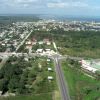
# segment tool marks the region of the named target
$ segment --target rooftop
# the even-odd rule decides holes
[[[100,70],[100,61],[87,60],[85,61],[87,62],[91,65],[90,66],[99,70]]]

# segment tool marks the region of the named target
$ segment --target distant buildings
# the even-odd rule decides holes
[[[74,21],[66,21],[62,22],[64,21],[48,20],[40,20],[36,22],[20,22],[12,23],[12,25],[8,25],[6,29],[5,28],[0,31],[0,46],[1,44],[0,48],[2,48],[4,49],[0,51],[1,52],[12,52],[12,48],[11,48],[12,46],[16,49],[19,45],[25,38],[30,32],[30,30],[34,30],[37,31],[41,30],[46,31],[56,30],[60,29],[66,31],[71,31],[69,30],[74,31],[100,31],[100,23],[94,22],[90,22]],[[38,41],[33,37],[32,39],[26,42],[27,48],[30,48],[31,45],[36,45],[37,42],[39,45],[44,44],[48,45],[48,46],[52,44],[52,43],[49,38],[46,38],[41,41],[36,42]],[[9,51],[8,49],[9,47]]]

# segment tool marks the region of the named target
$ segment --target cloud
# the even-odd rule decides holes
[[[14,3],[21,4],[28,4],[37,2],[38,0],[13,0],[12,3],[14,1]]]
[[[49,3],[48,2],[47,7],[52,8],[63,8],[69,6],[68,3]]]
[[[59,8],[72,7],[88,7],[89,5],[85,3],[79,2],[58,2],[56,3],[49,3],[48,2],[47,7],[52,8]]]
[[[1,5],[7,7],[5,6],[14,7],[25,7],[26,5],[26,7],[36,3],[40,0],[1,0],[0,3]]]
[[[86,14],[90,13],[95,14],[93,13],[97,12],[97,14],[100,9],[100,5],[99,7],[100,2],[99,0],[97,4],[96,1],[98,0],[93,1],[95,0],[0,0],[0,13],[5,12],[7,12],[8,13],[12,11],[12,13],[15,12],[13,13],[18,12],[19,14],[19,12],[23,13],[23,12],[27,13],[31,12],[29,13],[33,12],[32,13],[34,12],[39,13],[37,12],[44,13],[55,13],[53,14],[58,13],[59,15],[59,12],[64,13],[73,14],[77,14],[77,13],[79,14],[83,13],[81,14]],[[89,13],[86,13],[87,12]]]

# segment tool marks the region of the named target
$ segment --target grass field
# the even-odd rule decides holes
[[[62,64],[65,77],[66,80],[68,84],[70,94],[71,98],[71,100],[100,100],[100,80],[96,80],[89,78],[91,77],[85,76],[85,75],[74,68],[72,68],[69,66],[67,61],[63,61]]]
[[[4,98],[0,98],[0,100],[52,100],[52,94],[50,93],[48,94],[44,94],[34,95],[24,96],[20,96],[10,97]]]

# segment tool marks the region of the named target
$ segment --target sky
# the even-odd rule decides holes
[[[100,8],[100,0],[0,0],[0,14],[49,14],[64,15],[80,16],[100,16],[100,12],[99,14]]]

